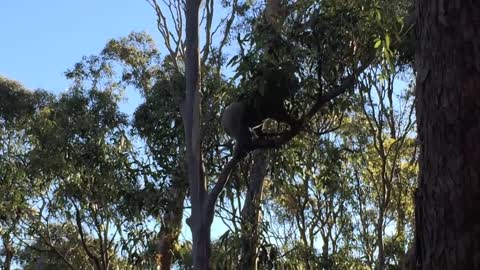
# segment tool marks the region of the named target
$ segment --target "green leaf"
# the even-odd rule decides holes
[[[375,17],[377,21],[381,21],[382,16],[381,13],[379,9],[376,9],[375,12]]]
[[[385,36],[385,41],[387,49],[388,48],[390,47],[390,42],[391,42],[389,34],[387,33]]]

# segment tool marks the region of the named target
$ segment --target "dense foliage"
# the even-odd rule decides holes
[[[233,142],[220,128],[220,115],[226,106],[249,91],[257,91],[266,96],[271,88],[291,85],[285,76],[293,76],[298,84],[295,92],[286,102],[289,113],[304,120],[309,109],[316,106],[318,96],[335,91],[347,75],[356,79],[341,95],[325,104],[302,127],[302,132],[280,148],[253,152],[238,165],[218,200],[213,228],[212,269],[240,269],[248,256],[253,256],[257,269],[400,269],[412,241],[413,193],[417,171],[417,155],[411,67],[412,56],[408,33],[409,26],[404,23],[409,2],[380,0],[345,1],[339,0],[306,1],[281,1],[285,8],[281,25],[274,26],[265,24],[262,3],[227,1],[216,3],[227,16],[219,21],[222,37],[207,39],[202,56],[201,105],[202,145],[205,176],[211,186],[233,152]],[[191,240],[184,222],[190,206],[186,174],[184,128],[182,122],[185,76],[183,44],[174,42],[182,39],[181,20],[173,20],[172,31],[165,31],[168,24],[164,16],[170,10],[172,17],[181,16],[182,1],[167,1],[170,7],[148,0],[159,16],[159,26],[168,54],[163,56],[153,39],[145,33],[133,33],[126,37],[110,40],[99,54],[84,58],[65,74],[71,81],[70,89],[57,97],[44,90],[31,91],[14,81],[0,76],[0,231],[3,245],[0,250],[1,266],[8,270],[19,264],[25,269],[167,269],[173,265],[179,269],[192,269]],[[287,73],[263,74],[277,79],[283,83],[270,85],[254,74],[268,66],[285,64],[295,67]],[[143,99],[131,116],[121,112],[122,100],[129,91],[138,91]],[[207,34],[213,37],[212,21],[213,1],[207,0],[204,7],[207,19],[203,21]],[[285,131],[285,126],[268,120],[263,128],[276,132]],[[236,53],[224,54],[225,47]]]

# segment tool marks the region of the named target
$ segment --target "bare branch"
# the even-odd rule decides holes
[[[226,24],[223,37],[220,43],[218,51],[220,56],[222,55],[223,48],[226,44],[228,40],[229,34],[233,23],[235,19],[235,17],[238,7],[238,0],[234,0],[232,3],[232,10],[230,16],[227,21]],[[211,34],[214,35],[217,30],[216,30]],[[223,21],[218,25],[219,26],[221,25]]]
[[[210,51],[212,39],[211,34],[211,30],[214,13],[214,1],[212,0],[206,0],[206,15],[205,34],[205,38],[206,38],[203,50],[202,61],[202,63],[206,63]]]
[[[169,29],[170,29],[167,18],[159,4],[156,0],[146,0],[155,11],[157,16],[157,27],[164,41],[164,44],[170,55],[173,63],[176,69],[179,70],[179,65],[177,60],[179,53],[183,51],[180,47],[183,42],[182,40],[183,34],[183,15],[182,11],[184,8],[181,4],[182,0],[178,0],[174,3],[170,0],[167,2],[166,0],[162,0],[163,3],[167,8],[169,12],[169,16],[174,25],[174,28],[176,33],[172,33]]]
[[[210,193],[208,197],[206,208],[206,212],[209,222],[213,221],[214,210],[217,198],[221,192],[228,181],[231,173],[235,167],[241,160],[242,159],[235,156],[225,165],[225,166],[222,171],[217,182],[216,183],[214,187]]]

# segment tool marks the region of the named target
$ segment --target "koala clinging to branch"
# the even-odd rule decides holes
[[[287,111],[285,101],[289,98],[292,105],[294,95],[298,88],[298,81],[295,73],[299,70],[291,55],[291,44],[283,39],[280,33],[282,24],[288,9],[282,9],[281,0],[267,0],[265,14],[263,22],[259,22],[257,29],[262,36],[258,38],[261,42],[259,47],[263,47],[263,51],[260,55],[260,62],[249,63],[249,56],[243,58],[250,68],[248,72],[251,76],[244,81],[245,95],[226,107],[222,115],[221,124],[226,133],[236,141],[234,153],[237,157],[242,157],[254,148],[253,136],[263,137],[267,135],[262,132],[263,124],[266,119],[272,119],[278,122],[286,123],[291,127],[299,123],[291,117]]]
[[[264,68],[253,82],[257,86],[255,90],[249,92],[247,96],[240,99],[227,106],[222,115],[221,122],[222,126],[226,133],[236,141],[235,148],[235,155],[242,157],[252,149],[253,138],[256,134],[260,137],[265,136],[262,131],[263,122],[267,119],[272,119],[278,122],[286,123],[292,126],[296,121],[289,114],[285,106],[285,99],[292,97],[298,86],[298,82],[292,70],[286,67],[281,68],[270,66]]]

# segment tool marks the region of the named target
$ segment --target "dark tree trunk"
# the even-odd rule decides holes
[[[178,239],[182,226],[183,210],[184,210],[183,206],[187,189],[187,183],[183,174],[173,182],[174,189],[172,189],[172,195],[170,193],[169,204],[163,216],[163,225],[158,235],[157,250],[155,258],[157,268],[155,270],[170,270],[173,260],[173,248]]]
[[[379,216],[376,227],[377,235],[377,242],[378,254],[376,270],[384,270],[385,259],[384,242],[383,238],[384,218],[384,210],[382,205],[379,210]],[[381,204],[385,204],[384,200]]]
[[[239,269],[246,270],[257,270],[257,253],[259,237],[259,223],[261,219],[260,214],[264,180],[267,172],[266,154],[261,150],[257,150],[254,154],[254,163],[250,171],[249,178],[249,183],[245,200],[245,203],[241,213],[242,219],[241,250],[241,257]]]
[[[466,0],[436,1],[418,0],[416,4],[417,30],[417,53],[416,57],[418,134],[421,146],[420,159],[420,171],[416,207],[416,253],[417,269],[434,270],[480,269],[480,77],[480,1]]]
[[[194,269],[197,270],[209,270],[210,268],[211,245],[210,234],[210,223],[206,222],[203,222],[197,225],[192,226],[192,236],[193,248],[192,246]]]

